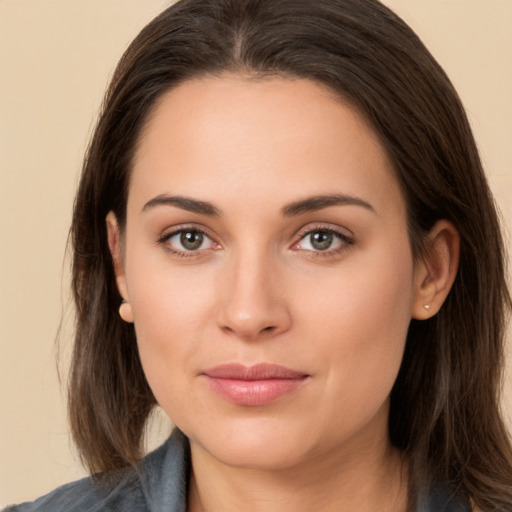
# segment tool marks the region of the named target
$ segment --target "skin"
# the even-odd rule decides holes
[[[406,510],[406,466],[387,438],[389,395],[399,369],[410,318],[425,319],[437,312],[448,292],[457,270],[458,235],[450,224],[441,220],[429,234],[429,258],[417,262],[410,249],[405,202],[384,147],[358,112],[312,81],[275,78],[260,80],[230,75],[187,82],[165,94],[146,125],[136,151],[128,196],[126,229],[122,234],[112,212],[106,219],[119,290],[127,302],[120,311],[124,320],[134,322],[142,363],[149,383],[161,407],[191,441],[193,466],[188,509],[213,511]],[[308,375],[301,386],[269,404],[253,407],[231,403],[211,389],[202,373],[209,367],[234,361],[248,365],[265,362],[282,365]],[[345,202],[303,211],[291,211],[290,206],[309,197],[343,195]],[[161,199],[165,197],[184,197],[210,204],[217,215],[187,211],[187,205]],[[187,249],[181,244],[183,230],[204,232],[203,241],[198,250]],[[318,232],[333,244],[320,250],[310,235]]]

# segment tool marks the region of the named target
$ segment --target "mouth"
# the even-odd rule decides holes
[[[310,375],[277,365],[265,363],[249,366],[236,363],[218,365],[201,373],[207,379],[211,389],[223,398],[234,404],[252,407],[266,405],[274,402],[280,398],[293,392],[303,385],[310,377]]]

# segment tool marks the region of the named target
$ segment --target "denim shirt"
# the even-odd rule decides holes
[[[95,480],[87,478],[63,486],[33,502],[5,508],[2,512],[157,512],[186,512],[188,478],[190,463],[189,442],[183,434],[176,428],[168,441],[155,451],[146,456],[137,467],[105,475]],[[422,512],[471,512],[469,505],[456,499],[441,491],[437,490],[426,494],[421,498],[417,509]]]

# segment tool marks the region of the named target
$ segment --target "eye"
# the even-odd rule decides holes
[[[216,244],[203,232],[197,229],[181,229],[165,236],[159,241],[162,243],[173,253],[182,254],[197,252],[202,250],[215,248]]]
[[[332,253],[343,249],[347,246],[352,244],[353,240],[343,234],[331,229],[317,229],[306,232],[293,247],[293,249],[307,251]]]

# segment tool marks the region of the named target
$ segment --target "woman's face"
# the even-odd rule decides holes
[[[408,238],[405,203],[386,152],[361,116],[313,81],[276,78],[261,80],[227,76],[186,82],[165,95],[148,121],[136,153],[129,191],[122,269],[118,267],[118,286],[131,307],[143,367],[156,399],[175,424],[189,436],[193,449],[226,464],[243,467],[286,468],[329,454],[344,456],[387,444],[388,397],[401,363],[408,326],[417,302],[418,277]],[[115,218],[109,217],[110,236],[116,238]]]

